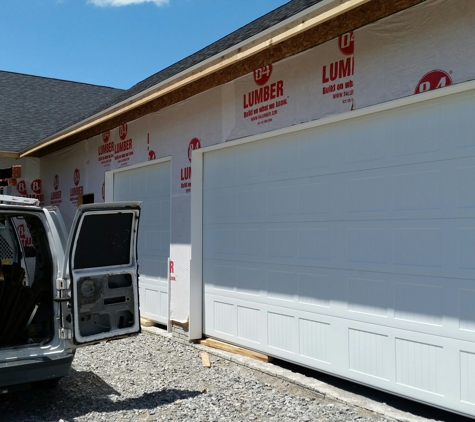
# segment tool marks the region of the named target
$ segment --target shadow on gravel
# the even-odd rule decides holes
[[[93,412],[102,413],[139,410],[151,410],[163,405],[198,396],[203,393],[199,391],[169,389],[148,393],[143,393],[140,397],[130,398],[121,398],[121,394],[92,372],[88,371],[80,372],[71,369],[70,373],[60,381],[57,387],[47,388],[34,387],[29,390],[0,395],[0,422],[21,421],[57,421],[61,419],[66,421]]]
[[[407,399],[369,387],[307,368],[277,359],[274,359],[273,364],[318,380],[335,387],[348,392],[353,393],[380,403],[383,403],[394,408],[426,419],[447,422],[474,422],[472,418],[465,417],[452,413],[427,405]]]

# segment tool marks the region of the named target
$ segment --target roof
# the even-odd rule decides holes
[[[398,0],[394,2],[379,0],[293,0],[233,32],[221,39],[138,83],[125,91],[102,88],[109,91],[109,96],[96,91],[84,101],[84,107],[78,107],[77,101],[63,110],[66,103],[62,97],[51,95],[39,115],[16,116],[23,119],[20,124],[12,124],[12,129],[30,128],[31,136],[25,134],[22,142],[13,143],[11,139],[0,139],[0,151],[16,151],[22,156],[41,156],[89,138],[124,123],[135,119],[245,74],[272,61],[273,63],[373,21],[419,3],[426,0]],[[4,133],[1,128],[3,116],[3,103],[0,107],[0,136]],[[59,105],[64,112],[61,119],[54,114]],[[19,108],[19,114],[26,112],[21,103],[12,105]],[[352,15],[348,20],[346,14],[351,11]],[[71,86],[85,85],[70,82]],[[0,72],[0,89],[3,94]],[[10,94],[16,96],[14,88]]]
[[[291,1],[244,26],[215,42],[191,55],[156,73],[133,86],[108,102],[96,107],[92,113],[81,115],[78,114],[76,120],[70,122],[71,125],[114,105],[124,101],[200,63],[242,42],[314,5],[324,0],[291,0]],[[64,129],[63,127],[57,127],[58,131]]]
[[[59,128],[67,125],[79,116],[89,114],[99,106],[110,101],[123,91],[113,88],[16,73],[0,71],[0,150],[7,152],[17,152],[55,132]]]
[[[290,2],[270,12],[208,46],[151,76],[124,91],[110,88],[6,72],[0,72],[0,142],[0,151],[18,152],[54,134],[97,113],[136,95],[225,50],[289,18],[322,0],[291,0]]]

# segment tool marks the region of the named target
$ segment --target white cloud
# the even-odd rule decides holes
[[[162,6],[168,4],[170,0],[88,0],[88,3],[91,3],[97,6],[104,7],[111,6],[116,7],[132,5],[140,4],[145,3],[154,3],[158,6]]]

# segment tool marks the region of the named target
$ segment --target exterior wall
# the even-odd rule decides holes
[[[475,34],[475,4],[469,0],[432,0],[357,30],[293,57],[287,59],[158,112],[128,123],[105,134],[87,140],[41,159],[41,178],[44,186],[45,204],[58,204],[67,222],[71,222],[76,206],[78,193],[94,193],[96,202],[104,200],[104,172],[162,157],[172,157],[171,242],[171,259],[174,263],[175,277],[171,290],[171,319],[184,323],[189,320],[189,300],[201,300],[201,296],[190,299],[190,261],[191,175],[190,150],[274,130],[408,96],[470,80],[475,79],[475,44],[471,42]]]
[[[22,177],[17,180],[17,186],[8,189],[12,195],[27,197],[31,197],[39,200],[41,204],[45,204],[40,177],[40,159],[36,158],[23,158],[19,159],[9,158],[0,158],[0,168],[6,168],[15,165],[21,165],[22,169]]]

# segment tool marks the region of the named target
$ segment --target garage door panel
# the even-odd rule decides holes
[[[468,126],[463,116],[450,117],[457,121],[452,125],[447,125],[446,118],[441,119],[440,125],[432,119],[425,127],[425,118],[420,116],[412,117],[410,112],[404,112],[399,116],[395,113],[383,122],[379,116],[370,117],[362,126],[367,126],[366,131],[357,130],[357,121],[348,123],[348,129],[341,129],[338,135],[332,134],[333,130],[320,129],[300,132],[298,136],[290,135],[262,141],[253,145],[244,145],[236,147],[234,157],[225,157],[221,150],[206,154],[210,157],[205,159],[204,179],[206,187],[211,189],[215,187],[245,185],[250,179],[254,184],[273,180],[269,176],[270,170],[264,171],[272,161],[269,157],[263,158],[263,150],[275,151],[280,138],[290,142],[295,150],[299,150],[299,162],[294,171],[286,177],[295,177],[316,176],[330,172],[359,171],[391,166],[397,166],[444,160],[448,158],[461,158],[474,155],[473,150],[461,149],[458,145],[473,145],[473,141],[466,129],[460,130],[457,126]],[[226,174],[233,174],[232,183],[227,183],[219,171],[213,173],[215,165],[226,169]],[[447,132],[447,126],[452,132],[446,137],[441,136],[435,137],[430,134]],[[259,170],[259,175],[251,179],[252,169]],[[359,154],[376,154],[375,157],[358,157]],[[408,130],[405,123],[409,118],[413,120]],[[391,129],[377,135],[379,130],[386,127]],[[368,130],[374,131],[375,136],[367,136]],[[279,172],[280,176],[274,180],[281,180],[285,172]],[[238,172],[238,159],[241,168],[247,170]],[[251,155],[240,153],[241,151],[252,151]],[[221,161],[207,166],[207,162]],[[421,148],[418,142],[428,146]],[[438,142],[443,142],[443,146],[437,146]],[[383,158],[387,161],[382,163],[379,158]],[[379,150],[387,152],[374,153]],[[231,167],[229,159],[234,163]]]
[[[157,280],[157,282],[166,283],[168,275],[167,269],[168,261],[168,257],[158,257],[155,255],[149,255],[145,254],[141,257],[139,270],[140,274]]]
[[[205,285],[205,291],[211,291],[215,289],[223,291],[223,294],[237,294],[255,296],[259,296],[265,292],[266,268],[252,263],[246,263],[242,266],[233,261],[226,261],[205,261],[203,268],[203,276],[214,282]]]
[[[241,339],[256,345],[260,344],[262,337],[261,328],[262,324],[255,324],[261,317],[261,313],[259,308],[250,306],[248,303],[244,306],[236,305],[236,322],[237,338]]]
[[[213,267],[213,263],[205,261],[203,275],[205,279],[216,280],[214,285],[209,284],[205,285],[205,294],[218,295],[231,303],[235,300],[246,301],[249,306],[262,307],[266,304],[292,310],[297,308],[303,311],[345,318],[356,321],[371,323],[419,332],[425,332],[437,335],[469,340],[475,328],[475,315],[471,301],[474,297],[475,287],[471,281],[429,277],[423,277],[412,275],[335,270],[325,270],[282,266],[282,272],[275,269],[267,270],[265,264],[251,268],[242,267],[232,262],[220,263]],[[241,286],[247,282],[251,286],[247,291]],[[254,279],[245,280],[250,274]],[[469,285],[473,285],[472,290],[466,289]],[[458,283],[461,287],[453,288]]]
[[[234,155],[230,155],[225,152],[217,151],[213,155],[212,160],[209,160],[205,155],[204,159],[205,169],[203,175],[203,181],[210,189],[214,189],[226,186],[231,186],[239,184],[238,169],[238,159],[239,149]]]
[[[166,321],[168,312],[168,294],[167,283],[163,282],[161,283],[156,281],[156,279],[145,276],[140,276],[140,294],[141,316],[159,322]]]
[[[304,131],[297,135],[293,134],[289,135],[291,142],[299,151],[299,161],[295,167],[295,174],[301,177],[330,173],[333,173],[334,166],[340,166],[342,162],[345,164],[348,158],[347,147],[347,131],[346,127],[342,132],[336,132],[325,128],[321,128],[317,131]],[[268,140],[267,145],[270,151],[274,150],[273,140]],[[281,142],[284,142],[287,137],[283,136]]]
[[[315,221],[399,219],[473,217],[472,209],[475,205],[475,158],[453,161],[446,161],[363,171],[303,178],[208,190],[204,191],[204,224],[219,223],[241,224],[245,223]]]
[[[459,352],[457,347],[446,347],[444,338],[392,328],[387,329],[373,324],[361,323],[323,315],[318,316],[300,311],[293,315],[287,314],[280,309],[265,304],[259,312],[259,316],[251,314],[255,324],[248,319],[240,323],[238,316],[238,309],[252,309],[244,302],[237,301],[233,304],[227,304],[229,326],[220,332],[216,329],[214,335],[222,334],[219,338],[253,349],[259,350],[272,356],[280,357],[325,371],[330,372],[387,390],[391,389],[399,394],[416,396],[423,401],[434,395],[444,397],[454,393],[442,381],[448,368],[447,358],[451,359],[449,366],[461,364],[467,370],[473,362],[474,357],[473,345],[470,346],[470,352]],[[471,398],[469,387],[470,381],[462,370],[456,369],[457,377],[463,378],[466,398]],[[267,336],[257,334],[256,321],[263,320],[267,323]],[[252,341],[244,335],[234,335],[239,331],[250,333],[246,327],[253,327],[254,334],[250,334],[256,341]],[[213,305],[211,295],[205,305],[210,309]],[[216,303],[222,304],[222,298],[216,297]],[[221,319],[214,317],[214,324]],[[462,342],[459,350],[463,349]],[[300,334],[295,338],[295,333]],[[447,353],[453,354],[447,357]]]
[[[169,227],[170,223],[171,213],[171,204],[170,199],[164,199],[159,202],[159,222],[160,226],[165,227]]]
[[[157,322],[166,323],[168,312],[168,295],[167,272],[170,242],[170,162],[163,162],[125,170],[114,173],[114,201],[135,200],[142,201],[142,209],[137,246],[139,257],[140,288],[141,302],[141,313],[144,317],[149,318]]]
[[[326,222],[249,224],[205,226],[203,249],[204,259],[210,259],[261,262],[276,265],[297,265],[305,267],[328,268],[338,267],[346,270],[381,271],[382,267],[396,273],[417,275],[473,278],[475,235],[475,219],[384,220],[368,221],[344,221]]]
[[[349,123],[348,131],[354,134],[358,134],[347,141],[347,163],[361,163],[370,162],[369,166],[380,166],[385,164],[382,160],[386,160],[392,155],[392,146],[391,139],[393,135],[393,128],[385,122],[379,120],[372,117],[368,117]],[[337,166],[341,163],[335,163]]]
[[[330,318],[326,315],[317,315],[307,312],[301,312],[298,317],[291,315],[290,308],[288,312],[278,306],[274,306],[267,303],[253,305],[241,299],[237,299],[231,302],[220,296],[209,294],[205,300],[205,306],[211,311],[206,316],[204,321],[207,331],[212,332],[233,343],[241,344],[255,350],[257,345],[271,355],[278,356],[278,349],[295,357],[299,354],[300,341],[297,333],[302,330],[310,336],[302,337],[302,347],[310,359],[327,359],[322,361],[329,363],[332,358],[328,352],[330,346],[329,342],[334,340],[329,335]],[[318,344],[313,340],[319,339]]]
[[[214,332],[236,337],[236,305],[233,303],[229,303],[222,299],[220,300],[213,301],[211,305],[213,309],[213,315],[214,315],[212,328]]]

